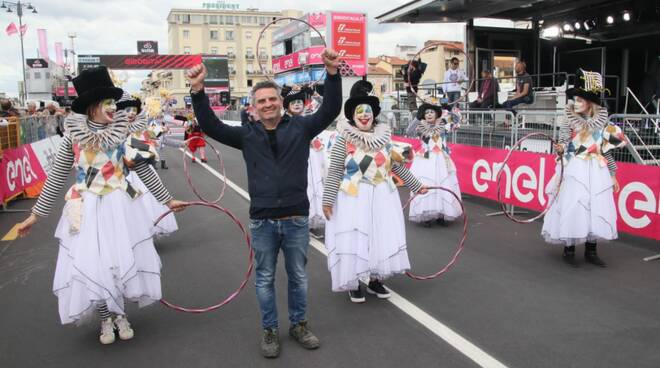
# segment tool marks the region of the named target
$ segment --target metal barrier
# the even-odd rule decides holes
[[[655,165],[660,166],[660,131],[658,122],[660,118],[660,114],[614,114],[609,117],[610,122],[619,126],[623,131],[629,141],[626,146],[627,150],[614,150],[614,156],[617,161],[628,162],[633,162],[645,165]]]
[[[472,109],[474,110],[461,111],[462,120],[460,129],[453,132],[451,138],[451,143],[462,144],[484,147],[501,148],[505,148],[511,146],[511,129],[506,126],[506,120],[510,122],[514,120],[514,116],[511,111],[503,110],[490,110]]]

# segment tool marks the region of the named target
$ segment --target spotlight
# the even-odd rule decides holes
[[[7,7],[4,2],[3,0],[1,7],[0,5],[0,8],[4,9],[7,8]]]
[[[580,22],[576,22],[574,25],[574,27],[576,30],[580,30],[581,28],[581,24]]]
[[[555,26],[554,26],[547,28],[543,29],[542,33],[542,37],[547,38],[555,38],[559,36],[560,32],[560,31],[559,27]]]
[[[612,16],[607,16],[606,21],[609,24],[613,24],[614,22],[614,17]]]
[[[571,26],[569,24],[565,24],[563,25],[563,29],[566,33],[567,32],[571,31]]]
[[[625,11],[622,16],[624,21],[630,21],[631,17],[629,12],[627,11]]]
[[[590,28],[589,23],[590,22],[586,21],[584,23],[585,30],[588,30],[586,31],[590,30],[591,26]]]

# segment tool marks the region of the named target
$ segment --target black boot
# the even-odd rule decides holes
[[[168,169],[167,164],[166,166],[166,161],[161,159],[160,161],[161,165],[161,169]]]
[[[591,243],[587,242],[589,243],[585,243],[585,261],[600,267],[607,267],[606,263],[601,259],[599,257],[597,253],[596,247],[596,243]]]
[[[422,222],[422,226],[427,228],[431,228],[433,226],[434,222],[435,221],[429,220],[431,221],[426,221]]]
[[[564,249],[562,257],[564,261],[565,262],[570,265],[574,267],[578,267],[578,265],[575,259],[575,246],[565,246]]]

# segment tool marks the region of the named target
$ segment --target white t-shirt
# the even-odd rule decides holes
[[[445,71],[443,89],[446,92],[461,92],[461,84],[458,83],[458,81],[466,81],[467,79],[464,71],[460,69],[452,70],[454,69],[449,69]]]

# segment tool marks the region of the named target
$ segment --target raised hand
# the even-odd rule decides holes
[[[340,62],[339,58],[339,54],[334,50],[330,48],[327,48],[322,52],[321,57],[326,67],[328,74],[333,75],[337,74],[338,68]]]
[[[204,87],[204,80],[207,75],[207,70],[204,64],[199,64],[189,69],[185,72],[185,76],[186,80],[190,83],[192,90],[197,92],[202,90]]]

